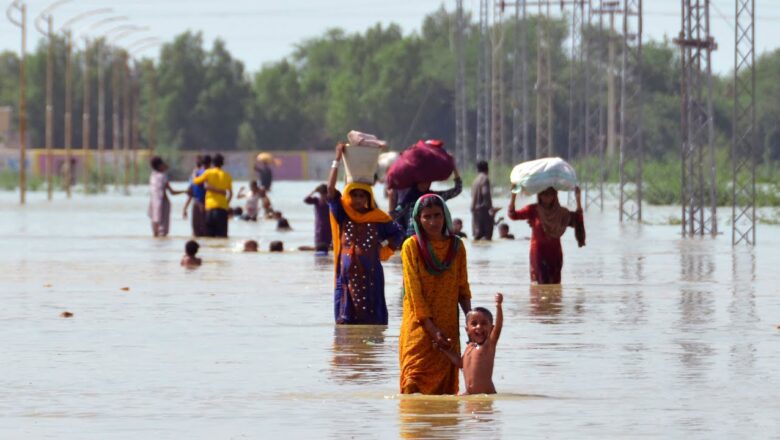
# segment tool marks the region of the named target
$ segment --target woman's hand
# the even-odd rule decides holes
[[[447,338],[440,330],[434,336],[433,343],[436,347],[442,350],[450,350],[452,347],[452,343],[451,339]]]
[[[336,156],[335,160],[340,161],[342,158],[344,150],[346,146],[347,145],[343,142],[338,142],[335,149],[336,151]]]
[[[575,196],[577,208],[578,212],[582,210],[581,195],[581,189],[578,185],[575,188]]]

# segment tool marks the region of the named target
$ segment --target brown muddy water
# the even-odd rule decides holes
[[[780,226],[760,226],[758,247],[731,247],[728,233],[714,239],[682,240],[679,226],[663,225],[679,208],[647,208],[649,225],[619,225],[614,207],[587,213],[588,247],[578,249],[570,231],[565,237],[564,286],[544,288],[528,286],[528,225],[519,221],[510,225],[519,240],[467,245],[473,304],[492,308],[495,291],[505,292],[505,324],[497,355],[494,379],[497,396],[399,397],[397,345],[401,314],[400,262],[397,258],[385,265],[390,322],[388,327],[335,327],[332,315],[332,268],[330,259],[303,252],[244,254],[236,250],[246,238],[259,239],[264,250],[272,239],[283,239],[287,250],[312,243],[313,211],[300,201],[316,184],[278,182],[272,194],[274,205],[290,219],[294,232],[276,233],[272,222],[231,222],[229,240],[201,240],[204,265],[194,271],[178,267],[190,226],[180,216],[183,198],[173,198],[172,237],[153,240],[146,215],[147,189],[136,187],[130,197],[114,194],[45,200],[45,193],[31,193],[28,206],[19,208],[15,193],[0,192],[0,439],[35,438],[112,439],[417,438],[780,438]],[[463,195],[451,203],[454,215],[463,218],[469,232],[468,197]]]

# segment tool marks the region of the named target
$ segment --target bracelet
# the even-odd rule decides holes
[[[333,160],[331,166],[332,169],[338,168],[340,163],[340,160]]]

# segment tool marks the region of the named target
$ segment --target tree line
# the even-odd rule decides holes
[[[149,143],[150,123],[154,122],[159,132],[158,146],[173,149],[268,150],[329,148],[351,129],[377,133],[398,150],[420,138],[433,137],[454,143],[455,59],[453,48],[454,15],[442,8],[424,18],[420,31],[405,35],[397,25],[376,25],[358,34],[335,28],[298,44],[287,58],[263,66],[254,74],[230,54],[223,41],[218,39],[206,49],[201,32],[185,32],[161,48],[159,60],[146,59],[132,62],[129,72],[139,89],[141,146]],[[645,43],[643,77],[645,150],[650,157],[677,155],[680,147],[680,51],[668,40]],[[520,28],[528,32],[528,67],[532,111],[534,105],[533,86],[536,82],[537,26],[545,25],[550,39],[555,122],[553,136],[557,154],[566,156],[569,134],[569,77],[585,68],[571,59],[567,42],[569,26],[564,19],[531,17],[516,30],[511,22],[503,23],[506,43],[499,52],[503,59],[505,127],[511,127],[512,42]],[[780,159],[780,134],[776,117],[780,112],[780,49],[763,55],[757,60],[758,146],[766,158]],[[104,54],[100,66],[106,79],[106,108],[110,115],[115,97],[110,82],[119,64],[110,62],[123,54],[98,42],[89,49],[74,50],[73,146],[81,146],[81,113],[85,59],[89,62],[89,83],[96,88],[98,52]],[[28,113],[30,142],[34,147],[44,146],[47,42],[43,39],[28,57]],[[733,98],[732,73],[713,77],[716,143],[723,148],[730,144]],[[476,114],[475,83],[479,42],[479,25],[467,16],[465,38],[469,143],[473,151]],[[0,53],[0,106],[17,107],[19,56],[13,52]],[[63,146],[65,44],[61,38],[55,38],[55,146]],[[607,33],[588,28],[598,34],[599,48],[589,67],[605,69]],[[91,94],[92,123],[96,125],[97,93],[93,87]],[[112,120],[106,116],[107,147],[111,146]],[[97,133],[92,125],[90,146],[95,149]],[[583,123],[584,114],[574,113],[575,126]],[[530,111],[532,137],[536,112]],[[511,143],[510,128],[505,143]],[[575,155],[582,146],[574,145]],[[583,92],[574,99],[583,100]]]

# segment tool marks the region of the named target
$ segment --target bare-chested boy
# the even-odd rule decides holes
[[[465,383],[465,394],[495,394],[496,392],[492,379],[496,347],[501,332],[503,321],[502,303],[504,298],[500,292],[495,295],[496,307],[496,314],[495,325],[493,321],[493,317],[489,310],[481,307],[476,307],[469,312],[466,318],[466,330],[469,340],[462,357],[451,350],[442,350],[455,365],[462,369]]]

